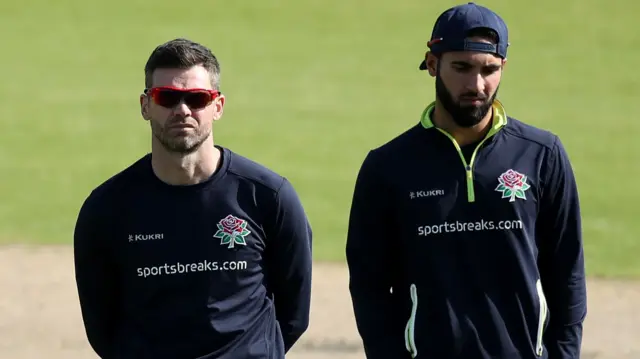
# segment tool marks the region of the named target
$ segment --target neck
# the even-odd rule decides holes
[[[487,114],[477,125],[467,128],[458,126],[452,118],[450,114],[442,105],[439,100],[436,100],[435,108],[432,114],[432,120],[433,124],[450,134],[455,139],[459,146],[463,146],[480,141],[483,138],[487,135],[491,127],[493,115],[493,108]]]
[[[154,137],[152,144],[152,168],[156,176],[162,181],[171,185],[193,185],[204,181],[214,174],[219,165],[221,156],[220,150],[213,145],[213,141],[210,136],[200,147],[197,151],[185,155],[167,151]]]

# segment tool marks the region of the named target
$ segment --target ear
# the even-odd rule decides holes
[[[143,118],[145,121],[149,121],[150,118],[148,112],[148,98],[145,94],[141,94],[139,99],[141,110],[141,114]]]
[[[213,104],[215,109],[214,114],[213,120],[215,121],[219,120],[222,116],[225,102],[226,101],[226,97],[224,95],[220,94],[216,99]]]
[[[428,71],[430,76],[435,77],[437,74],[437,70],[439,57],[430,52],[425,53],[425,57],[427,68]]]
[[[502,61],[502,70],[504,71],[505,68],[507,63],[507,59],[505,57]]]

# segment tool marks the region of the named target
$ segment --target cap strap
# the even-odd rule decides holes
[[[450,51],[473,51],[490,53],[498,55],[502,57],[507,50],[499,45],[483,42],[476,42],[465,39],[458,40],[436,39],[439,41],[431,42],[430,41],[429,46],[434,53],[442,53]]]
[[[482,42],[476,42],[465,40],[462,46],[463,50],[468,51],[475,51],[482,52],[497,53],[497,46],[493,44]]]

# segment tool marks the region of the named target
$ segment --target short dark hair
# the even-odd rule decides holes
[[[178,38],[169,41],[156,47],[151,54],[145,66],[145,86],[148,88],[153,86],[152,81],[152,77],[155,70],[161,68],[172,68],[187,69],[191,67],[199,65],[204,67],[211,75],[212,86],[215,90],[219,90],[220,74],[220,65],[216,57],[209,48],[190,40],[183,38]]]
[[[495,44],[497,44],[499,39],[498,40],[498,36],[497,32],[492,29],[481,27],[477,28],[475,28],[468,31],[466,35],[468,36],[466,37],[481,37],[486,39],[490,41]]]

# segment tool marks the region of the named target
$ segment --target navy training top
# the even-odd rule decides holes
[[[281,359],[307,329],[309,321],[311,281],[311,228],[297,194],[288,180],[260,165],[225,148],[220,147],[222,155],[220,169],[204,182],[195,185],[173,186],[160,181],[152,171],[150,153],[94,189],[83,204],[78,216],[74,237],[76,280],[83,319],[89,343],[102,359],[242,359],[258,358]]]
[[[488,135],[479,143],[461,148],[449,134],[433,125],[430,119],[434,104],[427,107],[419,123],[381,146],[368,152],[357,177],[350,215],[346,251],[350,278],[350,288],[356,321],[368,359],[436,358],[513,359],[579,359],[583,324],[586,314],[586,292],[580,209],[577,188],[570,162],[558,136],[507,116],[502,104],[496,100],[492,125]]]

